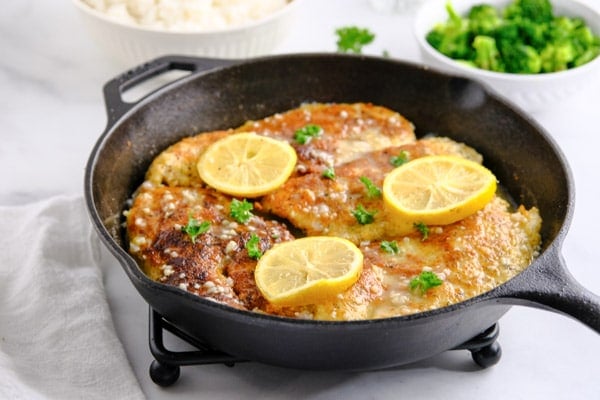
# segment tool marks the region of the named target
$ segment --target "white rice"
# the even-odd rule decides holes
[[[123,23],[148,28],[172,31],[208,31],[225,29],[246,24],[263,18],[282,8],[287,4],[289,0],[81,0],[92,8],[104,14],[111,19]]]

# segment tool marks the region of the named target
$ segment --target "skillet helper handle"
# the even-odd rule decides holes
[[[517,279],[507,282],[505,297],[508,303],[513,303],[541,308],[567,315],[581,322],[600,334],[600,297],[583,286],[572,276],[566,267],[563,257],[559,254],[552,255],[550,251],[550,255],[546,254],[545,260],[532,266],[524,271]]]
[[[162,74],[173,70],[188,71],[192,73],[197,72],[208,71],[217,67],[229,65],[235,63],[235,60],[213,59],[209,58],[178,56],[170,55],[154,59],[146,63],[137,66],[125,72],[106,83],[103,89],[106,111],[107,109],[108,126],[111,126],[120,118],[139,103],[142,99],[132,102],[124,101],[122,95],[125,91]],[[145,96],[146,97],[162,88],[158,88]]]

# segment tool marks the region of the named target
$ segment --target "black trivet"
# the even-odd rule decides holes
[[[232,368],[237,363],[246,361],[211,348],[209,345],[187,334],[166,320],[156,311],[150,308],[149,319],[149,343],[151,352],[155,359],[151,363],[149,371],[152,381],[158,385],[165,387],[174,384],[180,376],[180,366],[194,365],[223,364]],[[469,350],[475,363],[484,369],[497,364],[501,357],[501,348],[496,340],[499,334],[499,328],[497,323],[479,335],[451,350]],[[166,330],[185,342],[193,346],[198,350],[188,351],[171,351],[165,348],[163,340],[163,330]]]

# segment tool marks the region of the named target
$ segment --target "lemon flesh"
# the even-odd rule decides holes
[[[383,195],[385,209],[394,233],[399,234],[405,234],[412,230],[414,224],[421,223],[427,225],[446,225],[459,221],[480,210],[493,199],[497,186],[497,180],[491,171],[480,164],[457,156],[440,155],[418,158],[395,169],[386,176],[383,186]]]
[[[352,286],[359,279],[363,266],[363,256],[360,250],[351,242],[345,239],[334,237],[313,236],[277,244],[263,254],[257,264],[255,271],[255,279],[258,288],[265,298],[272,304],[280,306],[297,306],[320,303],[332,299]]]
[[[223,193],[234,196],[254,198],[264,195],[283,185],[292,173],[297,161],[297,156],[293,147],[284,141],[258,135],[251,132],[245,132],[228,136],[211,144],[201,156],[197,164],[199,176],[206,184]]]

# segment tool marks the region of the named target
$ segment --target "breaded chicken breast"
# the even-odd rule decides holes
[[[126,215],[126,229],[130,252],[151,279],[239,309],[289,317],[328,320],[351,320],[392,317],[425,311],[459,302],[494,288],[524,270],[537,255],[540,244],[541,216],[536,208],[512,207],[507,200],[498,195],[481,210],[458,222],[444,226],[430,226],[426,236],[416,231],[406,236],[395,236],[388,225],[382,199],[377,193],[386,175],[400,163],[428,155],[453,154],[481,163],[482,157],[475,149],[447,138],[435,137],[416,140],[411,122],[392,110],[368,104],[311,104],[228,130],[202,133],[176,143],[157,156],[148,170],[145,181],[135,193]],[[275,244],[306,235],[325,235],[345,237],[357,244],[364,256],[363,270],[357,282],[333,301],[296,307],[281,307],[270,304],[260,293],[253,278],[257,258]],[[289,142],[299,154],[295,172],[279,189],[253,201],[252,214],[244,222],[232,213],[232,203],[240,201],[206,186],[198,176],[196,165],[199,157],[210,144],[228,135],[244,131],[252,131]],[[442,284],[421,292],[410,283],[423,272],[434,272]],[[317,133],[301,143],[296,136],[307,125],[318,126]],[[361,221],[356,212],[360,208],[373,214],[372,221]],[[203,228],[192,234],[191,225]]]
[[[527,211],[523,206],[512,213],[508,202],[497,197],[481,211],[457,223],[443,227],[435,227],[425,241],[418,233],[394,239],[388,238],[397,244],[397,251],[392,253],[383,249],[381,240],[361,243],[360,248],[364,256],[363,274],[352,287],[333,301],[301,307],[282,309],[268,307],[267,312],[284,315],[322,320],[356,320],[392,317],[427,311],[463,301],[492,289],[524,270],[536,256],[540,240],[539,231],[542,221],[536,208]],[[410,287],[410,281],[425,271],[431,271],[442,280],[443,284],[432,288],[423,293]]]
[[[256,121],[249,121],[235,131],[251,131],[268,136],[283,138],[295,143],[299,159],[298,166],[301,172],[310,171],[312,164],[330,166],[335,166],[358,158],[366,153],[411,142],[416,139],[413,124],[400,114],[387,108],[367,103],[341,104],[329,104],[311,103],[292,110]],[[295,132],[308,125],[314,125],[322,128],[322,133],[316,138],[307,142],[306,145],[298,145],[294,140]],[[308,163],[303,166],[303,161]]]
[[[369,182],[377,188],[381,188],[386,174],[395,168],[394,157],[405,157],[406,161],[429,155],[449,154],[461,156],[481,163],[482,157],[474,149],[446,138],[433,137],[398,146],[388,147],[381,150],[365,153],[359,158],[335,167],[333,179],[325,177],[322,173],[314,172],[291,178],[280,188],[264,197],[261,204],[265,211],[285,219],[309,236],[320,235],[339,236],[358,243],[364,240],[373,240],[383,237],[386,233],[388,221],[381,198],[370,193],[367,186]],[[354,213],[361,207],[369,213],[374,214],[372,222],[367,224],[361,223]]]
[[[177,142],[159,154],[151,164],[145,177],[148,181],[169,186],[204,186],[195,167],[199,157],[209,145],[229,134],[244,132],[252,132],[286,141],[294,147],[298,156],[296,175],[314,171],[321,172],[325,169],[357,158],[365,153],[414,141],[415,137],[413,125],[400,114],[386,108],[365,103],[349,104],[328,104],[312,103],[287,112],[268,117],[262,120],[247,122],[237,129],[201,133]],[[302,144],[294,138],[296,131],[308,125],[315,125],[321,129],[320,135]]]
[[[129,251],[136,259],[146,274],[152,279],[237,308],[250,309],[264,305],[264,299],[257,294],[253,273],[256,263],[246,246],[254,235],[258,238],[257,249],[264,252],[276,243],[294,239],[287,228],[281,223],[254,215],[244,224],[231,217],[231,199],[211,189],[192,187],[169,187],[146,182],[139,190],[127,215],[127,235],[129,239]],[[184,231],[191,219],[208,225],[208,230],[194,238]]]

